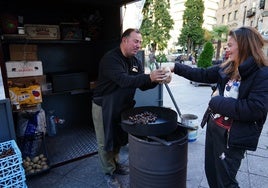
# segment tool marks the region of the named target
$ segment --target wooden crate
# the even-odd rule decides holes
[[[37,45],[27,44],[24,45],[20,44],[11,44],[9,45],[10,55],[10,60],[13,61],[34,61],[38,60],[37,53]]]

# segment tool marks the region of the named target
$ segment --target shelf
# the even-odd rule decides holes
[[[43,96],[59,95],[69,94],[72,95],[83,94],[87,93],[91,93],[93,91],[90,89],[77,89],[75,90],[66,91],[58,92],[42,93]]]
[[[119,42],[119,39],[110,39],[93,41],[79,40],[52,40],[46,39],[48,40],[43,39],[43,40],[30,39],[26,37],[24,37],[20,35],[15,34],[13,35],[8,35],[8,38],[7,35],[1,35],[1,39],[2,43],[11,44],[84,44],[86,45],[91,44],[89,45],[96,44],[104,44],[114,42]]]
[[[28,39],[27,36],[14,34],[15,35],[2,35],[1,38],[3,43],[9,43],[26,44],[89,44],[94,43],[94,41],[78,40],[54,40],[50,39],[44,40]]]

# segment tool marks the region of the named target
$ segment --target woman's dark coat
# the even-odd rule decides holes
[[[209,102],[209,107],[213,113],[217,113],[229,117],[233,119],[233,123],[229,133],[228,145],[230,146],[242,148],[250,150],[256,150],[260,134],[267,117],[268,105],[268,66],[258,67],[253,57],[250,57],[238,67],[241,78],[241,83],[239,89],[238,99],[223,97],[223,93],[225,86],[229,79],[229,77],[224,73],[222,68],[219,65],[210,67],[206,69],[202,68],[193,68],[189,66],[180,64],[175,64],[174,73],[193,81],[204,83],[217,83],[219,91],[219,95],[211,98]]]

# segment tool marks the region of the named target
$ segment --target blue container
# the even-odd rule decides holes
[[[12,111],[10,101],[9,99],[3,99],[5,100],[0,100],[0,123],[0,142],[2,142],[12,140],[16,140],[15,131],[14,127]]]
[[[53,115],[53,111],[49,111],[47,118],[47,130],[48,136],[55,136],[57,132],[55,119],[56,117],[57,116]]]

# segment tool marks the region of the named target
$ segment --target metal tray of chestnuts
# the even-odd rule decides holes
[[[121,125],[122,129],[130,134],[132,134],[138,136],[158,136],[167,135],[175,131],[178,125],[177,120],[177,113],[173,110],[169,108],[164,107],[152,106],[145,106],[141,107],[136,107],[132,109],[125,111],[121,114]]]

